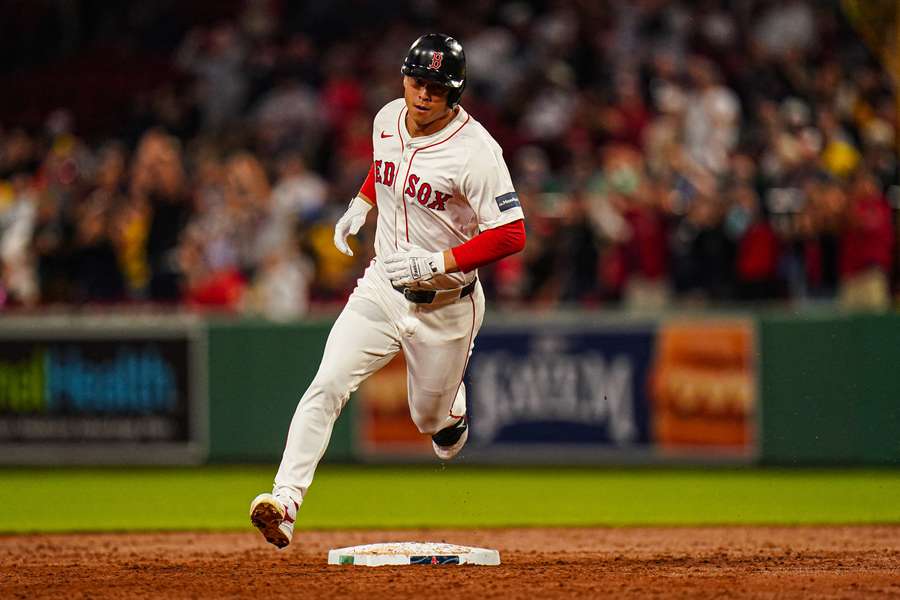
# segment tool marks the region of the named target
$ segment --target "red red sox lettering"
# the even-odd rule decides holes
[[[375,182],[389,187],[393,186],[396,174],[396,167],[395,163],[387,161],[377,160],[375,162]]]
[[[406,196],[417,199],[418,203],[427,208],[440,211],[446,210],[446,203],[453,195],[433,189],[432,185],[427,182],[422,182],[418,175],[411,173],[407,180],[407,186],[404,192]],[[375,160],[375,182],[388,186],[393,186],[396,175],[396,165],[388,161]],[[435,197],[432,202],[432,193]]]
[[[446,202],[451,198],[451,194],[442,192],[437,190],[433,190],[432,185],[426,182],[421,182],[417,191],[416,186],[420,183],[420,178],[415,174],[410,174],[408,180],[407,186],[405,190],[405,195],[416,199],[421,205],[430,209],[442,211],[446,210]],[[434,192],[435,200],[431,202],[432,191]]]

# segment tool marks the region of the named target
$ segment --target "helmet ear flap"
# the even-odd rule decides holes
[[[449,108],[455,108],[459,103],[463,92],[466,86],[466,82],[464,80],[462,86],[456,89],[450,88],[448,94],[447,101]]]

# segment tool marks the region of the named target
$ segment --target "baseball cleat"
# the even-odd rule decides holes
[[[250,521],[263,535],[268,542],[279,548],[283,548],[289,545],[291,541],[298,507],[297,503],[291,500],[284,503],[270,493],[264,493],[259,495],[252,501],[250,509]]]
[[[465,415],[453,425],[447,427],[439,431],[432,436],[433,448],[436,455],[443,460],[449,460],[456,456],[466,443],[468,435],[467,417]]]

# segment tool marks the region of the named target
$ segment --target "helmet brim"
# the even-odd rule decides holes
[[[465,81],[448,78],[443,74],[434,70],[419,66],[410,66],[404,65],[401,70],[402,74],[408,76],[433,81],[451,89],[459,89],[463,87]]]

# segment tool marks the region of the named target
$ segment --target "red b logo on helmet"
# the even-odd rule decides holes
[[[429,66],[430,69],[438,70],[441,66],[443,57],[443,52],[433,52],[431,64]]]

